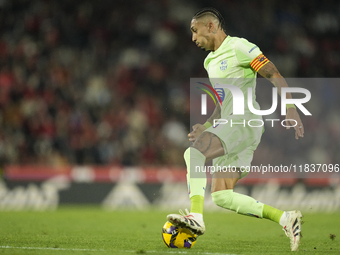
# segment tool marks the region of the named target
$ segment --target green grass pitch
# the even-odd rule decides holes
[[[243,216],[232,213],[210,212],[205,214],[205,220],[207,231],[205,235],[199,237],[193,249],[169,249],[163,243],[161,236],[161,229],[166,220],[166,214],[171,212],[152,210],[143,212],[131,211],[105,211],[99,208],[91,207],[62,207],[56,211],[44,212],[0,212],[0,254],[62,254],[94,254],[98,255],[115,254],[197,254],[205,255],[240,254],[292,254],[289,247],[289,240],[284,234],[279,225],[270,221]],[[340,254],[340,213],[334,214],[304,214],[303,237],[299,254]],[[332,240],[329,235],[336,235]]]

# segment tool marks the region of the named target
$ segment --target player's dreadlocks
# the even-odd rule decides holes
[[[219,11],[214,8],[210,7],[206,7],[208,8],[204,8],[197,12],[193,17],[193,19],[197,19],[202,17],[206,15],[210,15],[216,18],[219,22],[219,26],[224,32],[225,30],[225,21],[223,17]]]

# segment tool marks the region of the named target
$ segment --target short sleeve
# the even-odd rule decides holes
[[[256,71],[257,71],[265,64],[270,61],[262,54],[262,52],[258,46],[252,43],[251,43],[245,39],[239,39],[236,43],[235,47],[236,55],[237,59],[241,66],[246,66],[251,67]]]

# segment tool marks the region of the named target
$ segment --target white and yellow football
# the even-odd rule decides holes
[[[180,228],[175,226],[171,223],[168,220],[164,225],[162,229],[162,237],[165,244],[168,248],[191,248],[195,244],[197,239],[197,235],[192,233],[191,231],[185,228]]]

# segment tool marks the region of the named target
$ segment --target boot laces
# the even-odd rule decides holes
[[[186,209],[185,208],[185,213],[180,209],[179,208],[179,212],[182,216],[187,217],[189,215],[189,211]]]

